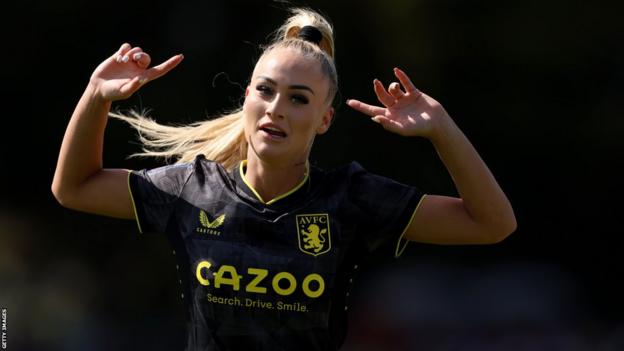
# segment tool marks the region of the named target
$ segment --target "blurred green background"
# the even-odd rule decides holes
[[[200,120],[238,105],[259,51],[269,35],[286,17],[289,5],[307,5],[326,14],[334,22],[341,97],[374,102],[373,78],[391,83],[393,66],[403,67],[418,87],[442,103],[488,164],[514,206],[519,224],[517,232],[500,244],[491,246],[442,246],[411,244],[400,260],[378,258],[361,277],[346,350],[624,350],[623,262],[621,175],[624,145],[624,59],[622,7],[614,2],[564,1],[484,1],[387,0],[286,2],[280,1],[159,1],[95,2],[62,0],[25,2],[8,5],[3,14],[2,124],[0,142],[0,182],[4,185],[0,201],[0,307],[8,308],[9,350],[182,350],[184,343],[184,310],[179,295],[175,264],[165,237],[138,235],[134,222],[99,217],[67,210],[56,203],[49,189],[65,127],[93,69],[125,41],[142,47],[157,62],[182,52],[186,60],[166,77],[151,83],[117,108],[149,108],[158,122],[182,124]],[[343,104],[329,133],[317,139],[311,162],[327,169],[356,159],[371,171],[420,187],[427,193],[455,195],[452,182],[428,140],[402,138],[387,132]],[[110,121],[106,135],[105,166],[137,169],[162,165],[156,160],[126,159],[140,148],[131,129],[117,121]]]

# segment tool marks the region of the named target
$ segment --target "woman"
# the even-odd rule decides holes
[[[394,245],[398,257],[408,241],[443,244],[483,244],[499,242],[516,229],[515,217],[507,199],[483,161],[439,103],[417,89],[401,69],[393,69],[398,81],[386,88],[376,79],[373,87],[382,106],[369,105],[356,100],[347,100],[349,106],[367,115],[390,132],[405,136],[418,136],[430,139],[451,175],[462,198],[422,194],[419,190],[367,172],[355,162],[329,173],[309,166],[308,157],[315,137],[328,131],[334,114],[332,102],[337,91],[337,76],[333,60],[334,48],[331,26],[323,17],[309,10],[296,9],[258,60],[246,91],[242,108],[224,117],[180,128],[166,127],[138,115],[128,117],[115,115],[140,129],[147,155],[177,157],[177,164],[151,170],[135,171],[102,168],[102,146],[105,127],[112,101],[128,98],[144,84],[166,74],[184,59],[180,54],[151,69],[149,54],[127,44],[97,67],[68,125],[51,189],[60,203],[67,207],[103,215],[137,220],[140,232],[165,232],[174,248],[188,312],[188,350],[292,350],[337,350],[344,340],[350,289],[354,276],[366,256],[386,242]]]

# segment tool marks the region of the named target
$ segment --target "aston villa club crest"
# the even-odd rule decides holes
[[[296,216],[298,240],[300,250],[310,255],[317,256],[327,252],[331,249],[331,241],[329,219],[328,214],[304,214]]]

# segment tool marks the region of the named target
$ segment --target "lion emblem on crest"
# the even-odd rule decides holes
[[[321,236],[327,232],[327,229],[320,229],[318,225],[312,224],[308,227],[308,231],[303,231],[303,236],[304,236],[303,240],[305,244],[303,249],[313,249],[314,252],[317,253],[323,248],[325,242],[325,238]]]

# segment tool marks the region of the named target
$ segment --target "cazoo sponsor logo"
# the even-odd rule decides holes
[[[204,286],[212,286],[216,289],[220,289],[226,286],[235,291],[240,291],[244,283],[243,290],[249,293],[266,294],[276,293],[277,295],[286,296],[292,295],[299,287],[305,295],[311,298],[317,298],[321,296],[325,289],[325,282],[322,276],[316,273],[311,273],[304,277],[302,281],[298,281],[294,274],[285,271],[281,272],[273,273],[266,269],[254,267],[248,267],[245,274],[240,274],[236,267],[229,265],[222,265],[214,272],[211,270],[212,266],[211,262],[205,260],[198,262],[196,268],[196,277],[199,283]],[[214,278],[210,280],[211,275]]]

